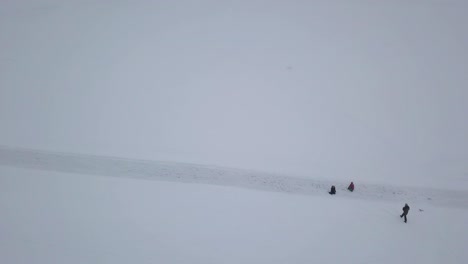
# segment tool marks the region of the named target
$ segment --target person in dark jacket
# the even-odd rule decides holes
[[[403,214],[399,216],[402,217],[400,218],[404,217],[404,221],[406,224],[407,220],[407,215],[410,209],[410,206],[409,208],[408,204],[405,203],[405,206],[401,209],[403,210]]]
[[[348,187],[348,190],[352,192],[354,191],[354,184],[352,181]]]
[[[331,186],[331,191],[328,193],[332,195],[336,194],[336,190],[335,186]]]

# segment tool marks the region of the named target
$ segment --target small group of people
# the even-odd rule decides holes
[[[352,192],[354,191],[354,184],[355,183],[351,182],[347,189]],[[330,192],[329,193],[329,194],[334,195],[336,194],[336,189],[334,185],[331,188]]]
[[[403,212],[400,216],[400,218],[403,218],[404,216],[404,222],[407,223],[407,215],[410,209],[410,208],[407,203],[404,204],[406,205],[402,208]],[[335,195],[336,193],[336,189],[334,185],[332,185],[329,194],[331,195]],[[354,184],[355,183],[351,182],[347,189],[351,192],[355,191],[354,190]]]

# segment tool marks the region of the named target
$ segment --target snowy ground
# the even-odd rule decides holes
[[[357,181],[397,181],[402,184],[430,183],[426,187],[439,187],[443,184],[457,185],[468,178],[468,103],[468,51],[468,2],[461,0],[438,0],[386,1],[352,0],[277,1],[255,0],[234,1],[192,0],[5,0],[0,2],[0,145],[64,152],[216,165],[306,176],[311,174]]]
[[[8,0],[0,2],[0,264],[233,263],[273,264],[296,263],[466,263],[468,258],[468,129],[467,109],[468,30],[467,1],[377,1],[355,0],[314,1],[112,0]],[[406,201],[411,207],[407,225],[398,216]],[[345,189],[351,179],[357,184],[354,194]],[[327,192],[333,183],[339,193],[331,197]]]
[[[357,192],[350,194],[338,188],[338,195],[332,197],[325,192],[327,187],[308,179],[309,185],[298,187],[308,181],[264,174],[254,178],[254,172],[231,171],[184,164],[148,163],[106,158],[45,153],[36,152],[35,156],[27,151],[2,150],[0,157],[0,215],[0,263],[230,263],[464,263],[468,256],[464,246],[468,244],[468,209],[468,194],[460,190],[453,196],[450,191],[438,190],[437,197],[430,200],[424,199],[431,190],[357,184]],[[404,224],[399,217],[404,201],[411,205],[408,224]],[[119,177],[97,176],[114,174]],[[382,196],[377,196],[377,190],[382,190]],[[129,170],[131,164],[140,164]],[[167,175],[159,175],[166,169]],[[166,181],[172,176],[173,182]],[[236,174],[236,180],[230,177]]]
[[[0,145],[0,165],[12,166],[44,170],[74,173],[154,180],[170,181],[240,187],[261,190],[302,194],[322,194],[327,192],[331,185],[335,185],[340,196],[368,200],[393,201],[405,201],[419,204],[423,206],[427,204],[455,207],[468,208],[468,184],[459,184],[456,189],[435,189],[424,187],[412,187],[371,184],[364,182],[356,182],[357,187],[354,193],[350,193],[345,189],[350,182],[344,182],[322,179],[300,178],[262,172],[193,164],[137,160],[109,157],[40,151],[5,147]]]

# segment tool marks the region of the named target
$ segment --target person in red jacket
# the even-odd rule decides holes
[[[355,183],[351,182],[348,188],[349,191],[353,192],[354,190],[354,184]]]

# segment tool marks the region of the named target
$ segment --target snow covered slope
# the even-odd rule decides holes
[[[0,147],[0,165],[54,171],[117,177],[142,179],[230,186],[270,191],[303,194],[322,194],[328,192],[331,185],[336,185],[340,196],[370,200],[416,202],[422,206],[426,204],[468,208],[468,185],[456,181],[457,187],[447,188],[447,186],[453,186],[454,182],[449,182],[442,188],[435,189],[425,186],[413,187],[385,185],[366,182],[355,182],[357,186],[356,190],[351,194],[346,189],[348,182],[309,178],[300,178],[262,172],[184,163],[149,161],[125,159],[121,158],[49,152],[4,147]]]
[[[396,182],[400,184],[428,182],[437,187],[441,178],[446,182],[467,178],[468,168],[468,104],[468,51],[468,2],[464,0],[391,0],[382,1],[360,0],[244,0],[234,1],[212,0],[66,0],[1,0],[0,8],[0,145],[64,152],[218,165],[279,173],[333,177],[343,180]]]
[[[371,1],[367,0],[243,0],[235,1],[211,0],[2,0],[0,6],[0,264],[22,264],[227,263],[277,264],[314,263],[422,263],[466,263],[468,258],[468,118],[468,71],[468,1],[456,0]],[[407,225],[398,216],[405,201],[411,206]],[[344,188],[353,179],[357,189],[351,194]],[[326,194],[332,184],[337,186],[337,196]]]
[[[346,199],[339,193],[335,197],[322,192],[312,196],[260,191],[220,186],[96,176],[24,169],[0,166],[0,264],[74,264],[181,263],[217,264],[222,263],[282,264],[287,263],[378,263],[383,264],[406,263],[447,263],[460,264],[465,263],[468,256],[466,249],[468,242],[468,210],[426,205],[423,212],[412,202],[407,225],[399,217],[403,202],[366,199]]]

